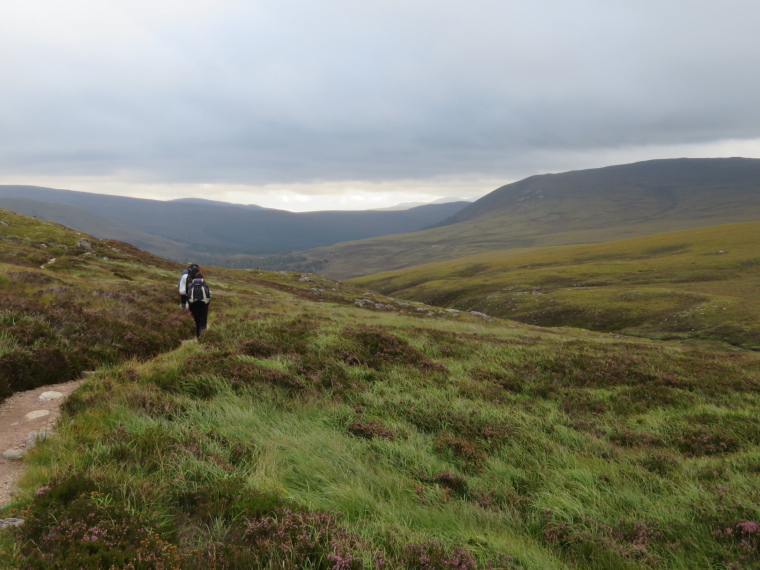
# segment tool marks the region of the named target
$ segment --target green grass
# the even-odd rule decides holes
[[[721,568],[758,566],[760,470],[760,355],[714,344],[622,339],[582,330],[559,330],[483,319],[403,302],[314,276],[208,268],[206,273],[213,292],[209,329],[201,339],[151,356],[102,365],[69,400],[56,438],[46,439],[29,454],[22,492],[4,513],[26,518],[24,527],[0,533],[0,565],[25,568],[117,567],[214,568]],[[165,303],[175,311],[174,276],[165,270],[136,262],[128,268],[145,271],[140,283],[166,284]],[[125,282],[106,283],[75,268],[59,274],[59,278],[118,291]]]
[[[655,235],[597,244],[499,251],[354,279],[348,282],[399,297],[446,307],[483,312],[490,315],[542,326],[569,326],[662,339],[699,339],[720,341],[747,348],[760,349],[760,303],[756,294],[760,283],[760,250],[756,238],[760,223],[751,222]]]

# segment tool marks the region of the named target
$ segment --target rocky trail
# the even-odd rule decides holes
[[[17,489],[17,483],[24,470],[23,458],[27,450],[33,446],[37,440],[51,435],[60,414],[60,407],[68,395],[83,383],[83,378],[69,382],[46,386],[15,394],[6,400],[0,407],[0,506],[9,502]]]

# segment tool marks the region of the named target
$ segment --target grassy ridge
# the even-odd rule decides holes
[[[760,433],[755,420],[760,406],[760,358],[754,352],[620,339],[587,331],[559,331],[482,319],[388,298],[314,276],[213,269],[210,329],[201,339],[150,359],[102,367],[68,402],[58,438],[45,440],[30,454],[23,494],[6,513],[26,518],[24,526],[0,533],[0,564],[24,568],[119,567],[150,568],[711,568],[758,566],[760,537]],[[174,308],[173,289],[166,302]]]
[[[750,222],[648,236],[599,244],[498,251],[355,279],[350,282],[400,297],[442,306],[481,312],[543,326],[572,326],[665,339],[694,338],[719,340],[747,348],[760,349],[760,249],[757,242],[760,223]]]

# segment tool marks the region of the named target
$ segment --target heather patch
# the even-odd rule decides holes
[[[711,430],[704,428],[688,428],[675,433],[671,437],[671,442],[678,450],[688,456],[697,456],[721,454],[737,451],[740,447],[739,441],[731,434],[721,430]]]
[[[599,522],[589,516],[577,515],[568,519],[559,517],[552,509],[544,512],[544,538],[547,542],[556,546],[580,563],[589,563],[594,560],[594,566],[619,567],[626,563],[632,563],[646,567],[657,567],[660,562],[659,550],[663,542],[663,532],[650,522],[632,522],[615,526]]]
[[[610,404],[605,399],[585,391],[573,391],[564,396],[561,401],[560,409],[566,414],[572,417],[583,415],[600,415],[610,411]]]
[[[391,365],[417,365],[426,361],[428,369],[434,367],[433,363],[427,359],[423,353],[412,347],[405,341],[383,329],[363,326],[348,329],[343,333],[349,340],[353,349],[343,350],[340,355],[342,360],[348,364],[355,365],[359,364],[378,370]]]
[[[380,420],[371,420],[355,419],[348,424],[346,429],[350,433],[355,436],[366,439],[372,439],[377,438],[393,440],[396,436],[396,432],[385,426]]]
[[[664,446],[665,442],[661,436],[642,431],[628,429],[616,430],[608,435],[610,441],[622,447],[634,447],[647,448]]]
[[[21,513],[27,522],[17,530],[25,567],[45,569],[94,568],[131,568],[148,570],[154,568],[180,568],[180,557],[177,547],[164,540],[156,530],[153,522],[130,511],[124,504],[114,501],[112,495],[99,489],[116,485],[103,481],[95,481],[81,475],[70,475],[39,488],[29,506]]]

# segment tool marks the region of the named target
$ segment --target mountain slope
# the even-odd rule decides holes
[[[732,159],[682,159],[650,161],[627,165],[559,174],[535,176],[500,188],[463,209],[438,227],[410,234],[386,236],[320,248],[301,253],[308,259],[327,259],[324,274],[337,278],[365,275],[440,260],[453,259],[486,251],[499,249],[595,242],[719,224],[760,219],[760,160],[736,158]]]
[[[111,196],[27,186],[0,186],[0,199],[21,198],[54,204],[78,207],[121,226],[177,243],[173,250],[161,249],[162,254],[176,260],[192,258],[205,263],[223,263],[227,256],[243,254],[250,255],[292,251],[322,245],[392,233],[415,231],[439,222],[464,207],[467,203],[452,203],[423,206],[404,211],[392,212],[368,211],[364,212],[336,211],[293,213],[284,211],[233,205],[222,206],[217,202],[211,204],[194,200],[162,201]],[[74,227],[70,209],[60,216]],[[155,244],[140,237],[140,243],[150,250]],[[59,217],[52,208],[47,217],[55,222]],[[163,246],[169,247],[165,240]]]

